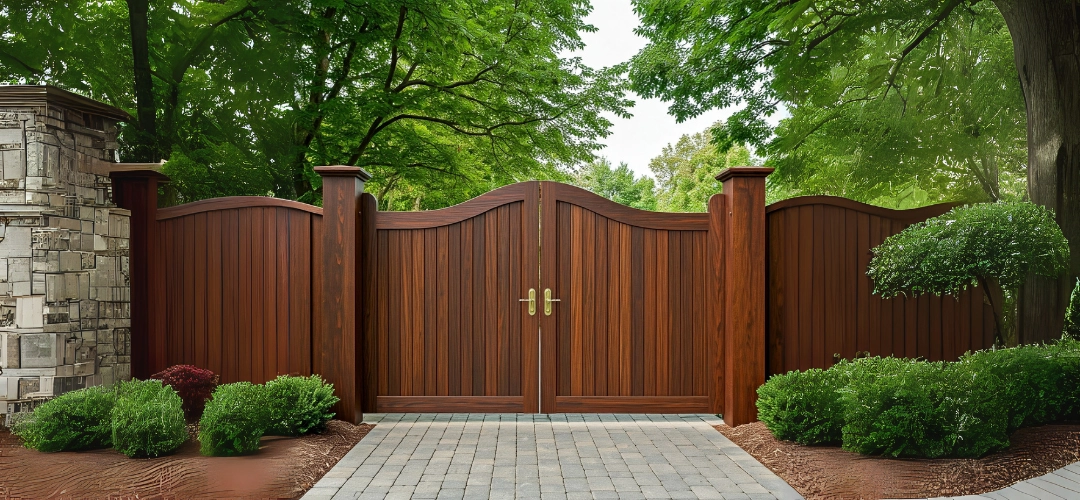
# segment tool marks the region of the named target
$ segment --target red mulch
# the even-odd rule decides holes
[[[0,499],[85,498],[136,499],[209,498],[299,498],[374,427],[368,424],[355,425],[335,420],[330,422],[326,433],[295,438],[263,437],[259,453],[239,457],[206,457],[199,454],[199,442],[192,440],[186,443],[173,455],[151,459],[131,459],[113,450],[99,450],[79,452],[42,453],[24,448],[19,438],[0,427]]]
[[[836,446],[804,446],[774,438],[762,422],[733,427],[723,425],[715,426],[718,430],[787,482],[808,499],[852,499],[919,498],[981,494],[1003,488],[1020,481],[1039,476],[1080,460],[1080,424],[1056,424],[1017,430],[1010,438],[1011,446],[1006,450],[978,459],[899,459],[865,456],[845,451]]]

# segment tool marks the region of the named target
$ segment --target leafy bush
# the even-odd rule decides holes
[[[214,390],[211,400],[207,403],[200,422],[199,440],[201,444],[201,451],[204,455],[227,456],[249,453],[258,450],[260,438],[265,432],[269,422],[269,402],[266,397],[264,386],[252,384],[248,382],[238,382],[219,386]]]
[[[1018,428],[1048,423],[1062,418],[1074,404],[1069,401],[1071,395],[1069,377],[1074,371],[1070,372],[1065,365],[1068,359],[1060,359],[1068,353],[1062,346],[1046,345],[1030,345],[1007,349],[986,350],[965,356],[960,363],[979,373],[993,374],[1004,382],[999,398],[1005,406],[1008,419],[1008,431],[1012,432]]]
[[[26,447],[44,452],[71,451],[107,447],[111,445],[111,413],[116,399],[110,390],[99,387],[92,387],[64,394],[44,403],[13,427],[12,432],[23,439]]]
[[[1004,341],[1004,310],[996,288],[1014,294],[1029,273],[1055,278],[1066,270],[1069,259],[1068,243],[1050,211],[1044,207],[1028,202],[1000,202],[954,208],[947,213],[910,226],[901,232],[888,238],[876,248],[867,273],[874,282],[875,292],[887,298],[902,293],[920,294],[927,293],[957,295],[969,287],[979,285],[989,288],[999,343]]]
[[[165,386],[158,380],[150,380],[142,381],[134,380],[129,382],[121,382],[116,388],[117,400],[112,412],[111,428],[113,445],[116,450],[130,457],[156,457],[173,452],[183,444],[188,438],[181,399],[171,387]]]
[[[933,458],[947,456],[975,457],[1008,446],[1006,421],[997,393],[1003,386],[1002,380],[991,374],[979,373],[962,364],[918,361],[881,364],[882,370],[853,370],[848,386],[842,390],[845,423],[843,427],[843,448],[865,454],[882,454],[897,457],[924,457]]]
[[[1080,279],[1078,279],[1071,296],[1070,302],[1067,309],[1065,327],[1065,335],[1075,340],[1080,340]]]
[[[326,424],[335,414],[329,409],[340,400],[333,393],[333,385],[325,382],[317,375],[306,377],[286,376],[282,375],[265,384],[267,399],[273,403],[269,409],[269,421],[268,434],[277,435],[296,436],[312,432],[321,432],[325,430]]]
[[[174,365],[152,376],[151,379],[159,379],[164,384],[173,388],[183,401],[183,409],[185,417],[189,422],[194,422],[199,420],[205,407],[205,403],[211,396],[218,383],[219,377],[211,371],[203,369],[190,365]]]
[[[811,369],[802,372],[794,371],[781,375],[774,375],[758,389],[757,405],[759,418],[777,438],[808,445],[812,444],[839,443],[842,437],[843,412],[837,410],[840,404],[840,389],[847,385],[848,367],[850,363],[842,362],[829,370]]]

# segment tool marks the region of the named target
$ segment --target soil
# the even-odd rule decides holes
[[[734,428],[724,425],[715,426],[719,431],[787,482],[807,499],[852,499],[919,498],[974,495],[1001,489],[1017,482],[1039,476],[1080,460],[1080,424],[1056,424],[1017,430],[1010,438],[1011,445],[1008,449],[977,459],[898,459],[865,456],[843,450],[836,446],[806,446],[776,439],[760,421]]]
[[[19,438],[0,428],[0,499],[89,498],[128,499],[216,498],[299,498],[374,427],[368,424],[354,425],[333,419],[325,433],[294,438],[263,436],[258,453],[239,457],[204,457],[199,452],[199,443],[192,438],[172,455],[151,459],[131,459],[113,450],[99,450],[76,452],[43,453],[24,448]]]

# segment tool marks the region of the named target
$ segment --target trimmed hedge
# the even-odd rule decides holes
[[[182,400],[173,388],[162,384],[160,380],[132,381],[119,383],[115,390],[118,397],[112,412],[111,426],[113,447],[118,451],[130,457],[156,457],[173,452],[188,440]]]
[[[317,374],[309,377],[287,376],[283,375],[265,383],[266,398],[274,403],[269,407],[269,421],[266,433],[272,435],[297,436],[311,432],[321,433],[325,430],[327,422],[336,414],[329,409],[340,400],[333,394],[333,385],[325,382]]]
[[[237,382],[218,386],[214,391],[211,400],[207,402],[200,423],[199,439],[202,454],[212,456],[229,456],[250,453],[258,450],[261,438],[269,425],[269,408],[271,404],[266,397],[265,387],[247,382]]]
[[[1019,428],[1076,417],[1080,412],[1080,355],[1080,342],[1066,339],[1052,345],[1038,345],[983,351],[963,356],[957,363],[875,357],[840,363],[827,370],[810,370],[773,376],[758,391],[758,416],[777,438],[808,444],[841,442],[845,449],[865,454],[879,454],[900,457],[977,457],[1009,446],[1009,434]]]
[[[110,389],[99,387],[92,387],[61,395],[44,403],[12,427],[12,433],[22,438],[26,447],[44,452],[71,451],[109,447],[112,443],[112,433],[111,416],[115,401],[115,396]]]

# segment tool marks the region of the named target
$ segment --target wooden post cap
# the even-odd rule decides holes
[[[314,171],[322,177],[355,177],[359,178],[364,182],[368,181],[371,177],[370,173],[359,167],[336,165],[334,166],[320,166],[314,167]]]
[[[754,167],[744,166],[742,167],[730,167],[723,170],[717,175],[715,177],[718,181],[722,182],[734,177],[766,177],[776,169],[768,167]]]

